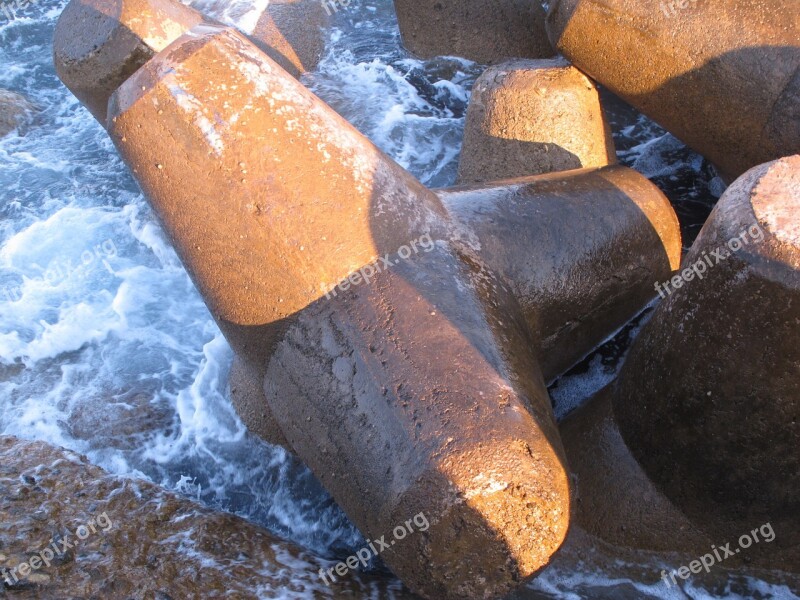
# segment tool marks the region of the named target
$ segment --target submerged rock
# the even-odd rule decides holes
[[[36,110],[33,104],[20,94],[6,90],[0,89],[0,137],[4,136],[28,122]]]
[[[589,167],[599,167],[616,163],[612,134],[601,105],[598,91],[590,79],[562,58],[543,60],[514,60],[489,67],[475,83],[470,99],[458,172],[458,183],[472,183]]]

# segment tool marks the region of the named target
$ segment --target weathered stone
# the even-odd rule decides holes
[[[653,279],[665,278],[679,265],[681,249],[679,225],[670,203],[654,185],[633,170],[617,166],[515,179],[497,183],[438,190],[437,194],[454,216],[479,242],[481,257],[509,286],[536,340],[535,349],[544,377],[548,381],[571,367],[633,317],[655,296]]]
[[[795,0],[754,0],[743,4],[740,0],[691,1],[653,0],[553,0],[548,17],[548,32],[557,49],[580,69],[650,117],[717,165],[730,180],[759,164],[800,151],[800,4]]]
[[[800,209],[800,155],[753,168],[738,180],[725,192],[685,259],[684,270],[661,288],[665,298],[636,340],[621,373],[613,408],[625,441],[654,483],[702,529],[720,539],[734,539],[769,521],[778,535],[774,543],[754,545],[747,554],[769,557],[775,566],[800,570],[800,431],[798,427],[800,386],[800,236],[797,219]]]
[[[36,110],[33,104],[20,94],[6,90],[0,89],[0,137],[4,136],[23,125],[29,120]]]
[[[589,167],[599,167],[616,163],[616,158],[611,130],[603,112],[598,92],[591,80],[562,58],[538,60],[515,60],[489,67],[475,83],[470,99],[459,166],[458,179],[459,183],[472,183]]]
[[[228,596],[250,599],[257,589],[260,596],[279,597],[288,589],[302,589],[314,595],[338,598],[366,597],[377,591],[381,598],[391,590],[392,598],[411,598],[411,594],[384,579],[352,572],[327,586],[319,576],[320,569],[331,567],[329,561],[319,559],[253,524],[231,514],[213,511],[144,481],[110,475],[77,454],[39,442],[24,441],[8,436],[0,437],[0,597],[27,598],[202,598]],[[37,567],[24,578],[17,569],[23,562]],[[73,547],[65,549],[62,539]]]
[[[443,55],[459,56],[481,63],[488,63],[507,58],[540,58],[553,57],[555,53],[548,39],[544,24],[545,14],[539,1],[517,0],[501,0],[497,2],[487,2],[483,0],[394,0],[403,44],[412,53],[425,59]]]
[[[227,338],[241,357],[267,365],[265,394],[272,413],[289,443],[366,535],[376,539],[423,511],[431,528],[384,552],[384,560],[411,588],[429,597],[491,597],[506,593],[545,564],[567,534],[569,491],[558,437],[544,383],[529,349],[532,342],[512,295],[459,234],[438,198],[382,153],[338,115],[234,31],[201,26],[171,45],[125,82],[110,101],[109,132],[138,179]],[[375,269],[373,281],[349,284],[326,295],[331,284]],[[431,245],[413,255],[406,245],[427,237]],[[373,264],[379,255],[395,263],[384,267]]]

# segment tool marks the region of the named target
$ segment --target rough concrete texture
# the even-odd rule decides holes
[[[267,365],[266,401],[288,442],[365,534],[376,539],[423,511],[431,527],[383,554],[384,559],[409,587],[429,598],[490,598],[506,593],[547,563],[567,533],[570,497],[562,453],[547,394],[531,352],[531,338],[512,294],[479,259],[467,234],[461,235],[438,199],[237,32],[203,25],[187,33],[125,82],[110,101],[109,132],[149,198],[199,289],[238,355]],[[324,297],[331,284],[429,234],[432,251],[397,259],[371,282]]]
[[[574,523],[587,532],[615,546],[661,552],[685,552],[695,557],[706,553],[715,540],[703,533],[674,505],[653,484],[624,443],[614,418],[611,404],[612,386],[607,386],[560,423],[560,430],[571,470],[576,491],[573,514]]]
[[[481,257],[509,286],[524,315],[530,330],[537,335],[535,350],[545,379],[549,381],[576,363],[636,314],[655,296],[653,281],[665,278],[679,265],[681,249],[679,225],[670,203],[656,187],[638,173],[624,167],[613,166],[523,178],[469,187],[461,187],[436,191],[448,209],[479,242]]]
[[[6,90],[0,89],[0,137],[4,136],[27,123],[36,111],[34,105],[26,99],[23,95]]]
[[[490,598],[502,596],[547,563],[565,536],[569,517],[569,492],[563,459],[544,384],[529,350],[531,343],[513,297],[468,250],[463,261],[452,248],[440,245],[433,251],[402,262],[378,275],[372,283],[349,290],[330,302],[317,302],[299,315],[270,358],[266,376],[266,397],[288,440],[362,531],[374,538],[423,511],[431,522],[429,531],[412,535],[383,554],[387,563],[411,589],[428,598]]]
[[[62,13],[57,23],[54,38],[53,57],[59,78],[101,123],[105,124],[108,100],[117,87],[158,52],[162,50],[186,31],[203,20],[202,14],[178,2],[157,0],[71,0]]]
[[[716,164],[730,181],[756,165],[800,151],[800,4],[795,0],[727,0],[679,2],[667,0],[553,0],[548,17],[548,32],[557,49],[581,70],[650,117]]]
[[[231,514],[213,511],[144,481],[113,476],[74,453],[39,442],[24,441],[10,436],[0,436],[0,597],[22,600],[48,598],[129,598],[146,599],[231,597],[236,598],[277,597],[293,592],[316,597],[349,598],[390,597],[400,600],[413,595],[382,578],[352,572],[327,587],[319,577],[319,570],[332,564],[281,540],[257,526]],[[37,567],[22,577],[18,568],[23,562]],[[56,547],[47,566],[41,560],[54,542]],[[88,526],[93,519],[94,531]]]
[[[267,403],[263,388],[266,365],[262,362],[251,362],[236,354],[229,375],[229,387],[232,402],[238,415],[251,433],[272,444],[279,445],[290,451],[291,447],[274,417]]]
[[[641,465],[659,488],[701,528],[720,539],[734,539],[769,520],[778,536],[773,543],[754,546],[748,554],[769,557],[775,566],[800,571],[800,438],[798,397],[800,393],[800,236],[797,220],[800,204],[800,156],[793,156],[749,170],[724,193],[683,263],[687,281],[677,283],[636,340],[621,373],[613,407],[624,438]],[[703,262],[710,263],[700,279],[695,273]]]
[[[316,68],[321,58],[326,40],[329,17],[321,0],[271,0],[258,22],[250,38],[276,62],[290,73],[296,76]]]
[[[412,53],[421,58],[449,55],[459,56],[481,63],[488,63],[508,58],[547,58],[555,55],[544,27],[545,13],[538,1],[518,0],[497,0],[490,2],[483,0],[394,0],[403,44]]]
[[[616,158],[612,134],[601,105],[598,91],[590,79],[562,58],[537,60],[514,60],[489,67],[475,83],[470,98],[458,171],[458,183],[472,183],[589,167],[599,167],[616,163]]]

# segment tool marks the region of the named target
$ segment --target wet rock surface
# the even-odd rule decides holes
[[[77,454],[39,442],[31,442],[0,435],[0,596],[11,599],[128,598],[137,600],[227,597],[235,598],[272,597],[295,594],[311,594],[337,598],[370,597],[375,594],[403,598],[413,597],[388,579],[363,577],[355,572],[328,587],[319,579],[319,570],[330,565],[234,515],[214,511],[144,481],[110,475]],[[36,568],[22,568],[28,574],[22,577],[19,566],[24,563]]]

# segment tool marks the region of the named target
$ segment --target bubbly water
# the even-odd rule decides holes
[[[282,450],[267,445],[248,435],[234,412],[226,388],[232,354],[140,192],[102,128],[56,78],[51,59],[52,31],[65,2],[36,0],[9,23],[0,12],[0,87],[23,93],[41,109],[33,121],[0,142],[0,432],[53,443],[81,452],[110,472],[146,478],[209,505],[240,514],[313,551],[329,557],[348,555],[362,538],[306,468]],[[454,181],[469,89],[483,67],[458,58],[417,61],[402,50],[390,0],[354,2],[338,11],[320,70],[303,81],[383,149],[430,186],[446,186]],[[647,120],[621,108],[612,110],[622,159],[670,189],[690,240],[708,211],[716,180],[701,160]],[[589,598],[622,585],[649,597],[723,597],[687,587],[685,596],[630,582],[620,582],[597,567],[581,572],[549,571],[531,586],[551,598]],[[613,374],[631,327],[605,350],[590,357],[553,389],[560,415],[577,405]],[[245,30],[252,27],[266,0],[198,1],[195,5]],[[750,588],[766,597],[787,597],[785,589],[753,581]]]

